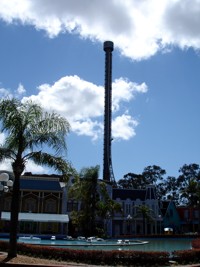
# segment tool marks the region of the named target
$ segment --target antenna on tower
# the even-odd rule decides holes
[[[104,109],[104,140],[103,161],[103,180],[109,182],[113,182],[115,183],[114,175],[112,166],[111,147],[112,138],[111,134],[112,112],[112,52],[114,49],[114,45],[112,41],[106,41],[104,42],[104,46],[103,48],[105,52],[105,88]]]

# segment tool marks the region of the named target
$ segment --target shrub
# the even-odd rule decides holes
[[[179,263],[183,264],[194,263],[196,262],[199,263],[200,255],[200,249],[193,249],[191,250],[185,250],[175,251],[172,253],[173,259],[174,260]]]
[[[200,256],[200,249],[186,250],[178,251],[174,251],[171,255],[167,252],[154,252],[132,251],[123,251],[115,250],[111,251],[95,250],[79,250],[73,249],[44,246],[19,243],[18,246],[18,253],[30,256],[35,257],[50,259],[54,259],[58,261],[69,261],[88,264],[101,265],[109,265],[114,266],[118,265],[127,266],[161,266],[168,265],[169,260],[173,260],[179,263],[184,264],[199,262]],[[0,251],[8,251],[8,242],[4,241],[0,241]]]
[[[200,249],[200,238],[199,238],[192,240],[192,247],[195,249]]]
[[[131,251],[119,251],[117,250],[113,251],[91,250],[79,250],[62,248],[58,248],[46,246],[35,245],[19,243],[18,246],[18,253],[28,255],[33,257],[37,257],[49,259],[52,258],[56,260],[79,262],[87,264],[104,265],[112,265],[112,266],[120,264],[124,266],[151,266],[162,265],[167,263],[169,259],[169,252],[153,252]],[[2,241],[0,244],[0,249],[7,251],[8,243]]]

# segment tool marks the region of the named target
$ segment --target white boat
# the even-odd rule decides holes
[[[86,239],[86,238],[82,236],[78,236],[77,239],[77,240],[81,241],[85,241]]]
[[[87,240],[87,242],[97,242],[104,241],[104,239],[95,237],[88,237]]]
[[[32,236],[25,236],[19,237],[19,240],[22,241],[32,241],[30,242],[35,241],[39,241],[42,239],[38,237],[35,237],[31,235]]]
[[[97,238],[97,241],[106,241],[102,238]]]
[[[96,242],[96,240],[97,242],[96,237],[88,237],[87,240],[87,242]]]
[[[56,240],[56,236],[51,236],[51,240],[54,240],[52,241]]]
[[[125,239],[127,240],[119,240],[117,241],[117,245],[122,246],[126,246],[139,245],[143,245],[149,243],[149,241],[134,240],[132,241]]]
[[[67,236],[63,239],[68,240],[73,240],[75,239],[71,236]]]

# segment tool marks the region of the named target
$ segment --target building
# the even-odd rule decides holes
[[[161,201],[160,206],[161,204],[160,208],[163,220],[162,225],[162,231],[164,232],[165,229],[172,229],[172,233],[176,234],[180,233],[181,229],[181,223],[179,214],[177,210],[177,208],[174,201],[170,200],[171,201]]]
[[[181,223],[180,228],[181,226],[181,232],[184,233],[200,233],[200,207],[184,206],[180,207],[177,207],[177,211],[178,211],[180,217]]]
[[[19,233],[56,234],[67,234],[68,230],[68,226],[69,218],[67,214],[65,197],[66,197],[65,183],[60,182],[60,176],[56,175],[33,175],[30,173],[26,173],[21,176],[20,183],[20,198],[19,221]],[[9,231],[10,210],[11,204],[11,197],[12,191],[4,194],[1,203],[1,231],[5,232]],[[6,172],[10,175],[13,173]],[[1,171],[1,173],[6,171]]]
[[[121,204],[122,208],[122,213],[118,213],[114,215],[112,223],[112,235],[118,237],[118,236],[129,235],[153,234],[158,234],[160,230],[160,219],[159,214],[160,216],[159,204],[158,200],[156,196],[156,191],[154,186],[150,185],[143,189],[119,189],[113,188],[112,198],[116,201]],[[142,208],[147,211],[145,215],[142,211]]]
[[[67,184],[60,181],[62,177],[58,175],[34,175],[31,173],[25,173],[20,180],[20,199],[19,222],[19,233],[44,234],[62,234],[67,235],[69,231],[71,236],[76,230],[70,220],[70,213],[73,211],[79,211],[81,207],[81,203],[68,197],[68,189],[73,185],[73,178],[71,178]],[[156,193],[155,186],[149,185],[144,189],[123,189],[113,188],[108,182],[107,188],[110,198],[119,203],[122,208],[122,212],[119,212],[105,218],[103,223],[107,230],[107,235],[111,237],[117,237],[125,235],[160,234],[161,232],[162,215]],[[9,232],[9,226],[11,199],[11,192],[9,192],[4,194],[1,202],[2,206],[1,220],[0,227],[2,232]],[[13,174],[8,172],[10,176]],[[144,209],[146,213],[141,210]]]

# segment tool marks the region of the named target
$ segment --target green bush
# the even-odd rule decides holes
[[[192,247],[195,249],[200,249],[200,238],[199,238],[192,240]]]
[[[54,259],[58,261],[68,261],[88,264],[101,265],[110,265],[114,266],[118,265],[127,266],[161,266],[168,265],[169,260],[173,260],[179,263],[184,264],[199,262],[200,256],[200,249],[185,250],[179,251],[175,251],[171,254],[167,252],[156,252],[130,251],[121,251],[115,250],[111,251],[95,250],[79,250],[73,249],[44,246],[19,243],[18,246],[18,254],[22,254],[34,257],[41,258],[50,259]],[[4,241],[0,241],[0,251],[8,251],[8,242]]]
[[[33,245],[21,243],[18,246],[18,253],[34,257],[37,257],[49,259],[54,259],[60,261],[66,261],[79,262],[88,264],[103,265],[113,265],[111,266],[122,264],[120,265],[133,266],[151,266],[162,265],[167,263],[169,259],[169,252],[153,252],[131,251],[120,251],[116,250],[112,251],[94,250],[79,250],[62,248],[58,248],[46,246]],[[1,240],[0,245],[0,249],[6,251],[8,250],[8,243]]]
[[[200,255],[200,249],[193,249],[191,250],[186,250],[174,251],[172,254],[174,262],[175,261],[182,264],[195,263],[199,263]]]

